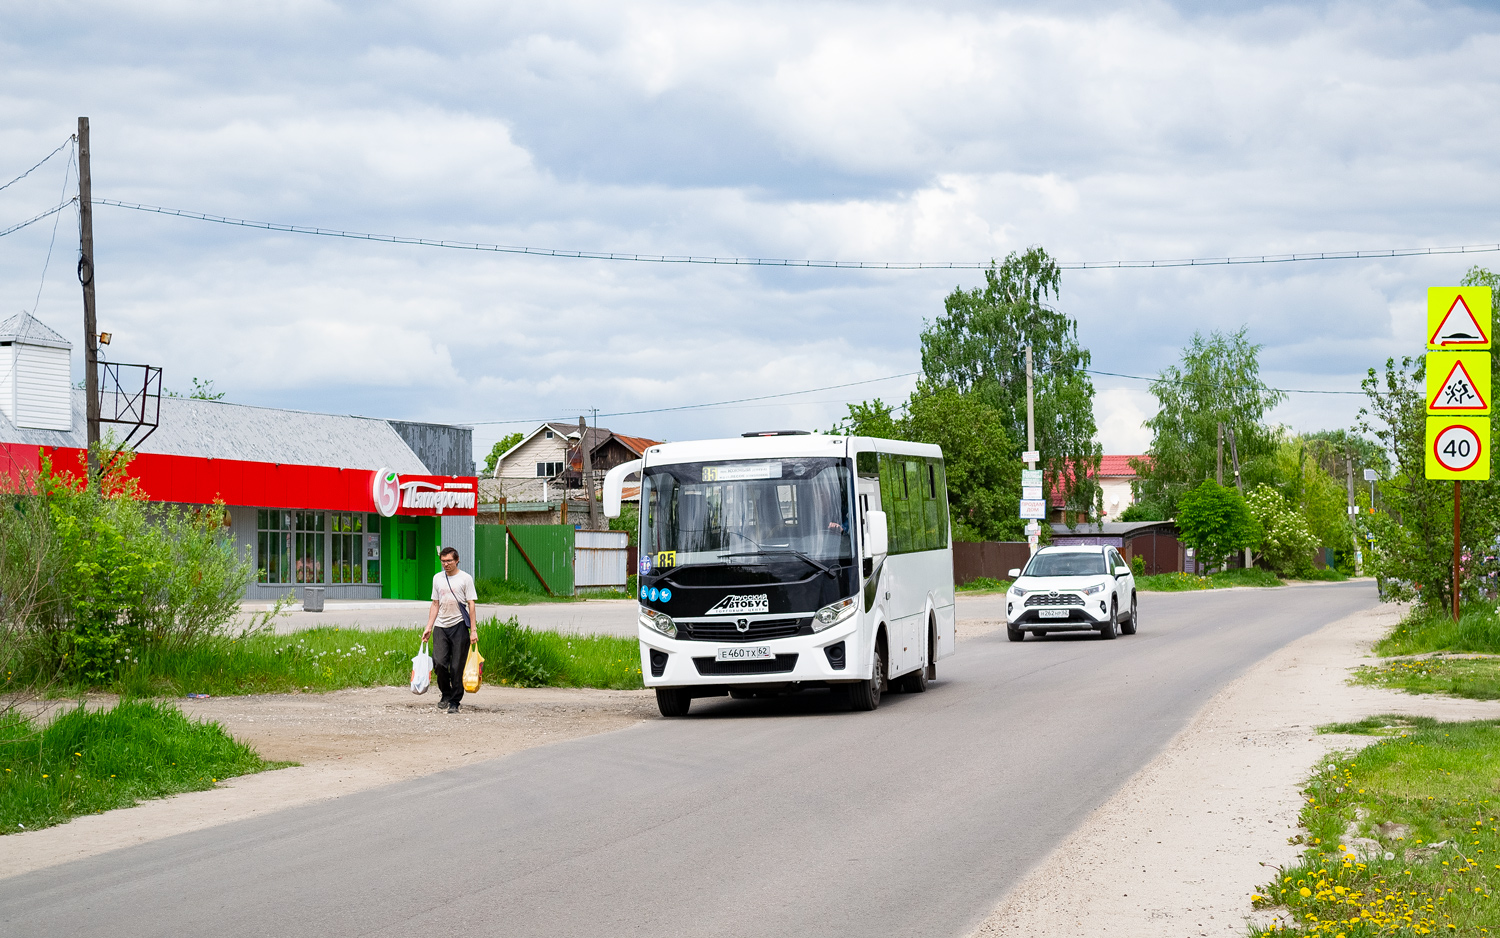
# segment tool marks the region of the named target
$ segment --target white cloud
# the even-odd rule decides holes
[[[204,7],[171,3],[6,7],[0,54],[0,178],[49,150],[82,111],[93,117],[96,195],[261,219],[461,240],[600,250],[851,259],[983,260],[1039,243],[1064,260],[1195,256],[1495,241],[1500,29],[1488,12],[1394,0],[1388,3],[1250,7],[1198,16],[1161,3],[1014,9],[977,5],[707,4],[559,4],[513,10],[473,3]],[[430,419],[488,420],[619,412],[764,395],[916,370],[918,332],[953,287],[980,283],[979,271],[871,272],[634,264],[481,254],[225,228],[101,207],[98,212],[100,319],[116,329],[119,356],[166,365],[169,386],[208,376],[241,401]],[[1476,256],[1248,267],[1067,272],[1061,301],[1101,370],[1148,376],[1173,361],[1194,330],[1249,328],[1268,373],[1282,386],[1355,388],[1365,368],[1419,347],[1423,287],[1456,280]],[[677,439],[776,425],[829,426],[848,397],[902,398],[907,380],[779,401],[617,418],[621,430]],[[40,224],[7,238],[0,256],[0,312],[32,304],[51,228]],[[1143,452],[1151,397],[1101,380],[1096,412],[1107,452]],[[39,315],[79,339],[69,222],[64,222]],[[1348,424],[1359,400],[1294,397],[1275,416],[1309,429]],[[53,203],[61,171],[0,192],[0,227]],[[486,425],[476,435],[481,453],[508,428]]]

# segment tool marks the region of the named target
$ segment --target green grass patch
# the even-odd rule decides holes
[[[1003,581],[988,577],[978,577],[954,588],[960,592],[1003,592],[1009,589],[1012,581]]]
[[[636,588],[636,575],[627,576],[627,584],[625,590],[599,589],[572,596],[553,596],[543,591],[514,582],[478,578],[475,583],[479,603],[489,604],[522,605],[545,603],[565,603],[578,602],[594,599],[634,599]]]
[[[1500,617],[1494,605],[1475,603],[1462,608],[1460,617],[1456,622],[1447,611],[1418,607],[1414,608],[1391,633],[1375,645],[1374,651],[1381,656],[1411,655],[1437,651],[1451,651],[1485,653],[1500,653]]]
[[[1346,725],[1377,734],[1396,733],[1356,753],[1333,755],[1320,764],[1306,788],[1301,823],[1305,833],[1293,840],[1307,845],[1301,861],[1283,869],[1253,897],[1256,906],[1291,913],[1292,925],[1252,930],[1254,936],[1275,934],[1345,936],[1444,934],[1479,935],[1500,930],[1500,902],[1492,891],[1500,879],[1500,811],[1494,779],[1500,774],[1500,721],[1446,723],[1388,716]],[[1368,844],[1349,844],[1350,837],[1369,838]]]
[[[1286,585],[1273,572],[1257,568],[1234,569],[1201,576],[1182,572],[1136,577],[1137,591],[1175,592],[1247,586],[1252,587],[1274,587]]]
[[[1467,659],[1421,658],[1359,668],[1350,680],[1354,683],[1382,686],[1417,694],[1443,694],[1456,697],[1486,700],[1500,699],[1500,659]]]
[[[1317,732],[1321,734],[1337,734],[1383,736],[1398,735],[1414,728],[1429,729],[1436,725],[1437,721],[1432,718],[1394,714],[1384,714],[1364,718],[1359,721],[1328,724],[1318,727]]]
[[[1320,569],[1315,569],[1310,572],[1296,577],[1297,580],[1327,582],[1346,582],[1351,577],[1332,567]]]
[[[170,704],[125,700],[110,710],[100,711],[79,707],[62,714],[43,729],[13,711],[0,717],[0,833],[14,833],[56,825],[78,815],[96,813],[178,793],[212,788],[218,780],[293,764],[266,762],[251,748],[231,738],[217,723],[192,722]]]
[[[173,651],[132,650],[115,684],[102,688],[129,697],[166,697],[200,693],[215,695],[331,691],[351,687],[402,685],[409,683],[411,658],[418,652],[421,631],[413,628],[370,631],[325,627],[281,635],[261,634],[204,641],[188,649]],[[631,689],[642,687],[637,639],[604,635],[565,635],[522,627],[512,618],[504,623],[493,617],[480,623],[479,649],[486,659],[486,683]],[[58,696],[72,696],[85,688],[61,685],[51,691]]]

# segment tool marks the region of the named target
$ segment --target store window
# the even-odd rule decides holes
[[[269,584],[324,584],[325,534],[325,513],[316,511],[262,509],[257,512],[257,582]]]
[[[329,514],[329,582],[335,584],[378,584],[380,580],[379,524],[377,515],[362,513],[334,512]]]

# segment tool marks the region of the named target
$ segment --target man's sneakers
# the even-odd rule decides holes
[[[453,702],[449,704],[447,712],[451,714],[458,713],[460,708],[460,704],[456,702]]]
[[[448,712],[452,705],[452,701],[445,699],[440,699],[436,705],[436,709],[441,712]]]

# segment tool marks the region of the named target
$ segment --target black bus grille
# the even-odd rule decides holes
[[[706,641],[760,641],[795,636],[811,626],[812,617],[760,620],[749,620],[745,631],[739,631],[736,619],[729,618],[713,621],[686,622],[678,621],[679,639]]]
[[[712,657],[695,657],[694,661],[700,675],[709,676],[763,674],[792,672],[798,659],[798,654],[778,654],[774,659],[745,660],[737,661],[719,661]]]

